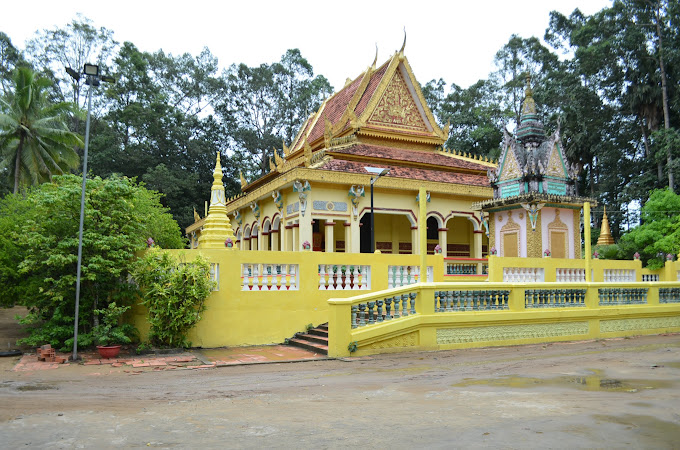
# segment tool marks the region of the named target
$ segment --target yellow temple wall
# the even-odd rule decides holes
[[[328,321],[328,298],[350,297],[358,293],[382,290],[406,281],[407,267],[410,274],[418,274],[419,255],[394,255],[327,253],[307,251],[297,252],[273,252],[218,249],[200,250],[166,250],[175,255],[181,253],[189,260],[201,253],[212,263],[218,265],[218,290],[212,293],[206,301],[206,310],[201,320],[189,334],[188,339],[193,346],[208,348],[227,346],[261,345],[280,343],[305,329],[308,324],[317,325]],[[352,289],[351,282],[347,289],[335,289],[334,283],[339,283],[341,270],[355,267],[361,267],[363,272],[362,279],[367,285],[362,289]],[[133,323],[140,331],[142,339],[146,339],[149,330],[145,307],[138,305],[133,308]],[[444,268],[443,257],[433,255],[426,257],[432,279],[442,280]],[[268,276],[265,269],[284,265],[290,274],[291,266],[295,266],[295,277]],[[262,276],[243,277],[244,268],[255,267]],[[357,278],[348,275],[345,279],[357,284]],[[415,282],[418,278],[412,277],[410,281]],[[320,277],[320,265],[324,276]]]

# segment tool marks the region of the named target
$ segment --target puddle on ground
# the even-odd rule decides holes
[[[543,387],[569,387],[589,391],[626,392],[633,393],[647,389],[665,388],[672,386],[674,382],[657,380],[626,380],[607,378],[602,370],[591,369],[592,374],[583,376],[562,376],[551,378],[538,378],[514,376],[486,379],[467,379],[460,383],[453,384],[452,387],[485,386],[520,388]]]
[[[34,385],[22,385],[15,388],[19,391],[37,391],[50,390],[57,389],[56,387],[52,385],[42,384],[38,384]]]

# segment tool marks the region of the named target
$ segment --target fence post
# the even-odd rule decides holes
[[[351,356],[348,347],[351,341],[351,305],[343,301],[345,299],[337,299],[333,298],[328,300],[329,308],[329,333],[328,356],[333,357],[340,357]]]

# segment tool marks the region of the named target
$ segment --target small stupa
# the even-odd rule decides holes
[[[229,238],[234,240],[234,234],[226,211],[226,198],[224,186],[222,181],[223,176],[219,153],[217,153],[216,165],[213,174],[214,179],[211,191],[210,206],[198,242],[198,248],[225,248],[225,241]]]
[[[604,208],[604,212],[601,227],[600,235],[597,242],[597,245],[613,245],[615,242],[611,234],[606,211],[606,205]]]

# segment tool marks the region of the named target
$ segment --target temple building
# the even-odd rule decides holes
[[[437,124],[422,94],[402,47],[381,65],[376,65],[377,59],[358,77],[348,80],[342,89],[327,99],[306,121],[291,144],[284,145],[270,161],[270,172],[255,180],[245,180],[241,175],[241,193],[216,208],[221,215],[223,207],[230,220],[229,230],[221,232],[220,238],[233,235],[234,248],[242,250],[276,251],[363,252],[371,252],[371,186],[373,190],[375,249],[390,254],[420,254],[418,227],[427,226],[427,252],[432,254],[438,245],[444,256],[479,258],[487,255],[488,239],[482,216],[472,208],[473,204],[493,197],[494,191],[486,171],[496,171],[496,163],[480,156],[464,155],[445,148],[449,125],[442,128]],[[186,229],[194,247],[204,247],[204,236],[213,208],[211,199],[210,213]],[[418,210],[420,201],[427,201],[427,224],[418,224]],[[573,226],[579,215],[567,208],[561,218]],[[425,187],[427,198],[419,198],[419,189]],[[547,193],[554,188],[551,180]],[[504,184],[500,189],[508,192]]]
[[[559,128],[550,136],[546,137],[538,112],[528,76],[527,84],[516,136],[512,136],[505,130],[498,166],[489,170],[488,175],[493,191],[493,199],[477,203],[473,207],[481,211],[484,217],[488,217],[488,223],[491,252],[506,257],[530,257],[539,258],[543,256],[581,259],[581,209],[586,201],[596,206],[596,200],[579,197],[576,187],[578,168],[567,163],[563,150]]]

